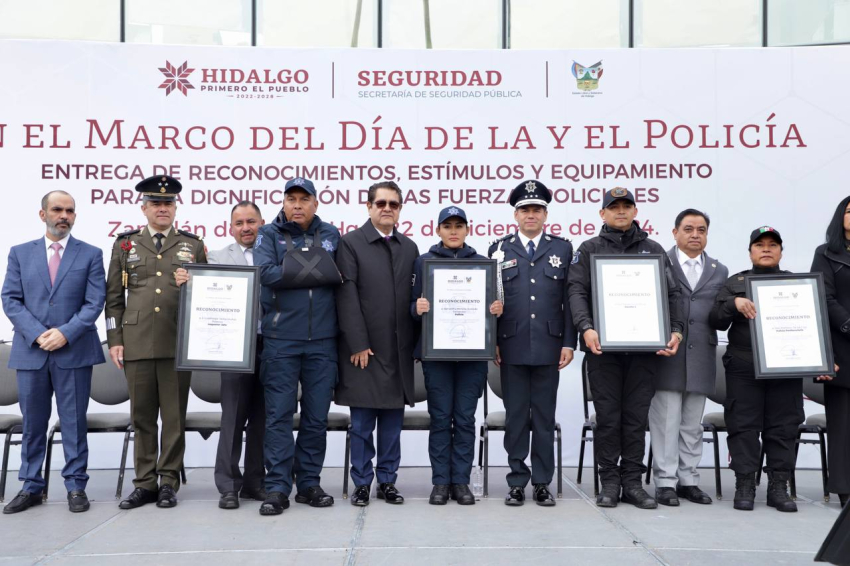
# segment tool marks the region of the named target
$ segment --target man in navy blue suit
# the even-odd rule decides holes
[[[91,387],[92,366],[105,361],[95,324],[105,304],[105,276],[101,250],[70,236],[76,217],[75,200],[65,191],[52,191],[43,197],[39,216],[46,225],[45,237],[13,247],[10,252],[2,294],[3,310],[14,326],[14,338],[8,367],[17,370],[20,406],[23,418],[23,437],[19,479],[24,482],[22,490],[3,510],[4,514],[18,513],[41,503],[44,481],[41,471],[46,449],[46,436],[54,391],[62,429],[62,439],[66,463],[62,471],[71,512],[84,512],[90,508],[85,490],[89,477],[86,472],[88,456],[86,415]]]

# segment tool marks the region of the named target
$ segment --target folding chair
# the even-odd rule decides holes
[[[581,484],[583,469],[583,465],[586,443],[594,441],[596,422],[596,413],[589,413],[589,403],[593,401],[591,389],[590,390],[587,366],[587,353],[583,358],[581,367],[583,399],[584,421],[582,427],[579,447],[580,447],[576,484]],[[595,444],[592,456],[594,479],[594,496],[598,495],[599,491],[599,481],[598,466],[595,449]],[[589,431],[591,436],[586,436]]]
[[[0,434],[5,434],[4,446],[2,460],[2,469],[0,473],[0,502],[4,502],[10,447],[14,445],[20,445],[22,440],[12,440],[13,435],[22,435],[22,416],[13,414],[0,414]],[[18,403],[18,391],[16,371],[7,367],[11,351],[11,342],[0,341],[0,406],[8,406]]]

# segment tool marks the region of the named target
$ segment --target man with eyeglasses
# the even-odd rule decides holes
[[[417,245],[395,229],[403,204],[402,191],[395,182],[379,182],[369,188],[367,207],[370,219],[360,227],[342,237],[336,259],[344,281],[337,291],[337,305],[341,339],[339,343],[341,372],[336,392],[336,403],[351,407],[352,432],[351,445],[351,473],[355,486],[351,505],[364,506],[369,504],[371,484],[376,474],[378,481],[377,497],[391,504],[402,504],[404,499],[395,486],[400,458],[400,437],[405,405],[414,406],[413,352],[418,331],[409,312],[413,264],[419,253]],[[372,460],[376,453],[372,437],[377,424],[377,465],[373,468]]]

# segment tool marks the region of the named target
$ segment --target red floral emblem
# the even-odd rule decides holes
[[[121,244],[120,246],[123,251],[128,252],[133,248],[132,243],[128,240],[124,240]]]

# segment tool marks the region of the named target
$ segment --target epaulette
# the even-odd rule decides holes
[[[517,234],[511,233],[496,239],[491,242],[490,242],[489,246],[491,246],[495,245],[499,242],[501,241],[505,241],[512,237],[513,237]]]
[[[190,232],[183,230],[179,230],[178,228],[177,232],[182,235],[193,238],[198,240],[202,240],[203,238]]]
[[[544,236],[549,238],[552,239],[560,240],[570,242],[572,241],[568,239],[563,237],[548,233],[545,233]]]
[[[128,231],[115,235],[116,239],[129,236],[137,233],[141,232],[141,229],[136,229]]]

